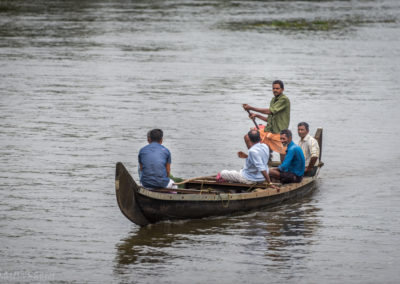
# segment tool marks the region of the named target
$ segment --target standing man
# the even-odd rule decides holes
[[[318,162],[320,150],[319,145],[316,139],[309,135],[309,124],[305,122],[300,122],[298,125],[298,134],[301,139],[298,143],[302,150],[305,157],[305,176],[314,176],[317,168],[313,166],[318,166],[319,160]]]
[[[260,143],[260,136],[258,130],[250,130],[247,135],[247,139],[250,139],[246,143],[249,147],[248,155],[243,152],[242,151],[238,152],[238,157],[246,159],[244,168],[240,171],[230,170],[225,170],[221,171],[221,173],[217,175],[217,180],[222,179],[231,182],[235,182],[249,184],[266,181],[268,185],[271,185],[271,181],[268,172],[269,148],[264,144]]]
[[[281,80],[277,80],[272,83],[274,97],[271,99],[270,103],[269,108],[258,108],[251,106],[247,104],[243,104],[243,108],[247,111],[253,111],[268,115],[266,117],[260,114],[250,113],[250,118],[254,118],[256,117],[267,122],[267,124],[263,131],[260,131],[261,137],[261,142],[267,144],[270,149],[281,154],[285,154],[285,148],[282,144],[280,140],[280,132],[285,129],[289,128],[290,118],[290,102],[288,98],[283,93],[284,89],[284,85]]]
[[[280,132],[280,138],[283,145],[287,147],[285,158],[282,164],[278,168],[270,169],[270,175],[271,177],[279,179],[282,184],[287,183],[296,183],[301,182],[304,174],[305,166],[305,160],[303,152],[301,148],[292,141],[292,134],[290,130],[286,129]]]
[[[162,145],[163,137],[163,131],[160,129],[154,129],[149,131],[147,135],[147,139],[149,144],[140,149],[138,157],[139,164],[140,170],[139,168],[140,181],[143,186],[150,189],[161,188],[178,188],[169,177],[170,171],[171,160],[171,156],[170,152],[167,148]]]

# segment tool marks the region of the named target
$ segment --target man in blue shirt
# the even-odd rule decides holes
[[[283,163],[279,167],[274,169],[270,169],[270,173],[271,177],[279,179],[282,184],[287,183],[296,183],[301,182],[304,174],[305,166],[305,158],[302,150],[300,146],[296,145],[292,140],[292,134],[290,130],[286,129],[280,132],[280,138],[283,145],[287,147],[286,154]]]
[[[150,189],[159,188],[178,188],[169,177],[170,172],[171,156],[170,151],[165,147],[161,145],[163,140],[163,131],[160,129],[154,129],[149,131],[147,135],[148,143],[150,143],[141,149],[140,149],[138,157],[139,163],[139,169],[140,181],[143,186]]]
[[[264,144],[260,143],[260,133],[256,130],[250,130],[244,138],[249,140],[245,142],[247,146],[248,144],[249,151],[248,155],[243,152],[242,151],[238,152],[238,157],[246,159],[244,168],[240,172],[236,171],[224,170],[217,176],[217,180],[242,183],[249,184],[257,182],[262,182],[267,181],[268,185],[272,183],[268,174],[269,147]]]

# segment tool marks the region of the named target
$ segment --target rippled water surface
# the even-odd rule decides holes
[[[17,1],[0,1],[0,283],[395,283],[399,283],[400,193],[399,108],[400,46],[400,4],[397,0],[309,1],[52,1]],[[222,169],[240,169],[243,161],[234,157],[237,150],[244,150],[243,135],[252,124],[241,107],[242,102],[266,107],[272,95],[270,82],[282,78],[292,107],[290,128],[295,132],[297,121],[309,121],[313,133],[318,126],[324,127],[323,160],[325,164],[312,196],[249,214],[182,222],[165,222],[142,228],[131,223],[119,212],[114,193],[114,168],[117,161],[122,161],[137,179],[137,151],[146,144],[146,132],[156,126],[165,130],[164,144],[172,151],[172,174],[183,177],[213,174]]]

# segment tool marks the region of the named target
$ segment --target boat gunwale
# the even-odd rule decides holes
[[[154,199],[168,201],[185,201],[183,202],[192,201],[221,201],[221,198],[225,200],[247,200],[254,199],[271,196],[281,195],[286,193],[303,187],[315,181],[317,177],[317,175],[313,177],[304,177],[300,183],[294,183],[286,184],[281,186],[277,189],[273,188],[264,188],[255,186],[253,191],[247,192],[236,193],[224,192],[208,192],[207,190],[199,191],[199,193],[192,193],[182,194],[170,192],[159,192],[151,190],[145,188],[140,186],[137,191],[137,193],[148,197]]]

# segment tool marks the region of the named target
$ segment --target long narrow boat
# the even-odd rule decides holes
[[[116,174],[115,181],[117,202],[122,212],[129,220],[138,225],[143,226],[165,220],[174,220],[202,218],[212,216],[225,215],[253,210],[278,204],[284,201],[294,198],[303,196],[309,193],[313,190],[315,181],[323,164],[324,163],[320,162],[314,176],[306,177],[299,183],[294,183],[282,185],[280,184],[275,188],[268,187],[264,184],[254,184],[250,185],[237,183],[222,183],[218,182],[212,177],[194,178],[185,183],[185,188],[181,189],[169,189],[163,188],[150,190],[138,185],[121,162],[116,163]],[[315,135],[320,147],[320,159],[322,155],[322,128],[318,128]]]

